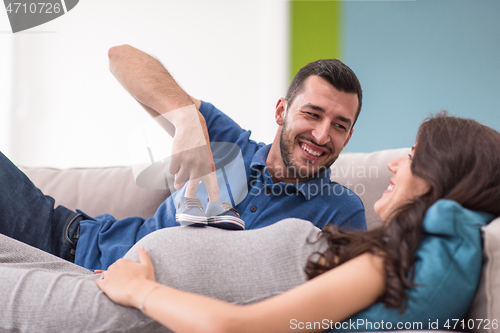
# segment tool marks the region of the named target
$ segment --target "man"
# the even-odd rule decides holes
[[[174,134],[174,153],[169,171],[177,176],[175,186],[178,190],[186,181],[190,180],[182,191],[190,198],[196,195],[197,180],[201,178],[207,185],[208,193],[214,184],[214,162],[204,152],[210,152],[208,141],[234,143],[240,148],[243,159],[248,193],[236,206],[248,229],[264,227],[287,217],[294,217],[309,220],[321,229],[329,222],[347,230],[366,230],[363,204],[355,194],[342,186],[329,180],[330,174],[329,168],[352,136],[354,125],[361,109],[362,91],[356,76],[347,66],[336,60],[324,60],[309,64],[298,72],[285,97],[278,100],[274,117],[279,127],[272,145],[257,143],[249,139],[250,132],[244,130],[212,105],[192,98],[181,89],[160,62],[143,52],[127,45],[111,48],[109,54],[111,71],[128,92],[153,116],[169,120],[165,128]],[[178,225],[174,215],[179,205],[172,196],[162,203],[153,217],[145,220],[135,217],[118,220],[107,214],[93,218],[79,211],[75,213],[61,206],[53,208],[54,201],[26,185],[25,176],[2,155],[0,161],[0,182],[4,189],[0,195],[2,206],[14,200],[16,207],[5,212],[0,208],[0,232],[91,269],[105,269],[145,235],[158,229]],[[20,185],[24,192],[16,197],[7,193]]]

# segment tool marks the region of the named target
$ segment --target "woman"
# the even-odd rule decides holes
[[[426,211],[440,198],[454,200],[466,208],[500,215],[500,171],[500,134],[473,121],[439,115],[423,123],[419,130],[416,145],[409,156],[390,161],[388,167],[394,173],[389,186],[374,208],[387,224],[380,228],[363,234],[343,234],[330,227],[321,232],[306,221],[288,219],[266,228],[238,233],[208,228],[172,228],[158,231],[144,238],[126,257],[133,259],[138,258],[139,263],[124,259],[115,263],[97,279],[97,285],[114,301],[127,307],[115,305],[99,292],[89,271],[25,246],[5,237],[0,240],[0,257],[4,255],[1,274],[3,281],[0,296],[8,304],[0,310],[2,329],[33,330],[33,324],[38,330],[111,331],[163,331],[165,327],[178,332],[212,331],[217,332],[233,331],[276,332],[290,330],[290,318],[300,322],[314,322],[328,318],[334,322],[345,319],[377,301],[383,301],[387,306],[405,308],[405,288],[412,285],[411,276],[415,252],[419,246],[422,233],[422,222]],[[32,311],[38,302],[51,311]],[[14,247],[20,252],[3,253]],[[140,308],[150,319],[131,307]],[[58,320],[50,320],[56,312]],[[214,298],[222,299],[239,305],[228,303]],[[151,253],[152,261],[143,246]],[[26,311],[25,318],[17,318]]]

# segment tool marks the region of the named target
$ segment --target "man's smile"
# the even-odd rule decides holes
[[[309,153],[310,154],[318,157],[324,154],[323,152],[316,151],[309,146],[309,145],[305,143],[301,143],[300,145],[302,149]]]
[[[302,139],[298,139],[298,144],[301,149],[303,153],[302,155],[309,160],[311,160],[313,163],[326,156],[330,154],[331,150],[317,145],[308,140]]]

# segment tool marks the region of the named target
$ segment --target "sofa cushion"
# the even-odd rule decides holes
[[[147,218],[153,215],[158,207],[169,195],[169,190],[154,190],[142,188],[136,185],[131,167],[88,168],[76,169],[28,168],[20,168],[44,194],[52,196],[56,201],[56,205],[63,205],[72,210],[79,209],[91,216],[96,216],[101,214],[108,213],[119,219],[134,216]]]
[[[364,204],[368,229],[371,229],[383,223],[379,216],[375,213],[373,207],[376,201],[381,197],[383,192],[387,187],[392,174],[387,167],[388,162],[399,157],[404,156],[410,152],[410,148],[404,148],[400,149],[384,150],[371,153],[342,153],[337,160],[331,167],[331,180],[339,183],[349,188],[360,197]]]
[[[421,244],[416,254],[415,273],[414,281],[417,285],[407,290],[408,302],[408,307],[402,315],[398,309],[385,307],[383,303],[377,303],[353,316],[342,323],[337,323],[340,331],[366,331],[396,329],[445,329],[447,324],[453,329],[454,322],[447,319],[463,319],[474,296],[481,272],[482,245],[481,238],[481,227],[493,218],[490,214],[474,212],[463,208],[456,202],[448,200],[440,200],[429,209],[424,220],[424,236]],[[413,326],[418,322],[422,326]]]
[[[489,332],[496,333],[500,332],[500,275],[500,218],[498,218],[482,228],[484,245],[483,252],[483,265],[481,278],[477,293],[468,314],[466,324],[467,328],[474,332]]]

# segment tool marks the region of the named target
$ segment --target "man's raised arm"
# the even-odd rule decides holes
[[[199,101],[191,97],[184,91],[180,87],[167,70],[159,61],[150,55],[129,45],[119,45],[111,48],[108,53],[110,70],[115,77],[121,84],[146,110],[153,117],[194,104],[198,108],[200,104]],[[177,113],[168,116],[174,123]]]
[[[203,177],[215,170],[211,155],[208,133],[204,118],[198,110],[200,102],[183,91],[163,65],[156,59],[148,54],[129,45],[123,45],[110,48],[108,54],[111,72],[122,85],[165,130],[174,137],[171,162],[169,172],[176,175],[175,188],[179,189],[187,180]]]

